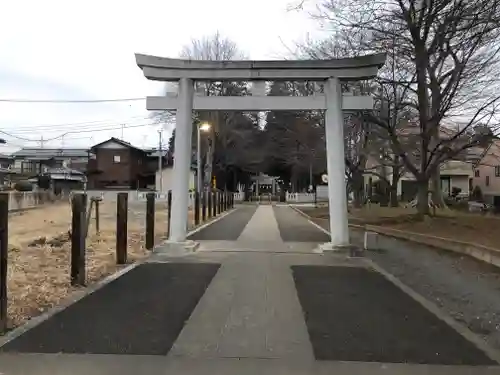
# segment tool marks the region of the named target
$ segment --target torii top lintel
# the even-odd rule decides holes
[[[374,54],[351,58],[324,60],[282,60],[254,61],[250,60],[242,61],[215,61],[174,59],[140,54],[136,54],[136,63],[143,71],[146,78],[158,81],[177,81],[182,78],[189,78],[195,80],[213,81],[230,80],[267,80],[271,81],[282,80],[324,80],[330,77],[336,77],[341,80],[351,81],[372,78],[376,76],[378,71],[385,63],[385,54]]]

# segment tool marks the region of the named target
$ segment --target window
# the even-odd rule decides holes
[[[480,173],[479,169],[476,169],[474,172],[474,176],[476,177],[480,177]]]
[[[486,186],[489,186],[490,181],[489,176],[486,176],[485,181]]]
[[[120,163],[121,160],[120,155],[114,155],[113,158],[113,162],[116,163]]]
[[[495,177],[500,177],[500,166],[495,166]]]

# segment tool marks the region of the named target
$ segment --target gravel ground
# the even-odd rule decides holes
[[[500,269],[466,256],[431,248],[381,236],[378,241],[382,250],[367,252],[366,256],[397,277],[404,283],[439,306],[444,311],[482,337],[493,347],[500,350]],[[361,241],[361,232],[352,232],[352,239],[355,243]]]

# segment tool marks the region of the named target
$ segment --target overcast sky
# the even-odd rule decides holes
[[[135,63],[134,52],[170,57],[177,57],[183,45],[188,44],[191,39],[213,34],[217,31],[235,41],[251,59],[277,59],[289,56],[286,46],[293,47],[295,42],[317,31],[317,25],[304,13],[286,11],[292,0],[97,0],[75,1],[53,0],[17,0],[0,2],[0,99],[86,100],[142,97],[161,94],[163,84],[147,81]],[[145,108],[145,101],[91,104],[87,103],[69,104],[17,103],[1,101],[0,106],[0,130],[17,136],[2,135],[10,145],[0,147],[0,152],[9,152],[20,146],[40,146],[40,138],[44,138],[44,147],[86,147],[104,140],[112,136],[121,137],[121,124],[125,124],[124,139],[139,146],[153,146],[157,144],[159,125],[142,126],[152,123]]]

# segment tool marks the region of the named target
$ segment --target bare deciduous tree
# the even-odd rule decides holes
[[[384,0],[380,1],[360,0],[325,0],[320,3],[318,17],[335,29],[333,40],[342,40],[340,47],[347,48],[351,55],[386,51],[392,51],[388,56],[389,69],[383,69],[380,75],[381,93],[388,88],[391,92],[389,106],[392,110],[387,118],[375,113],[369,120],[386,130],[392,151],[404,164],[405,168],[414,175],[419,185],[418,208],[420,213],[429,214],[428,195],[430,180],[437,201],[441,200],[439,168],[442,163],[463,154],[470,148],[483,144],[485,140],[484,134],[474,130],[478,125],[490,127],[496,126],[496,119],[500,97],[498,88],[500,19],[500,0]],[[393,111],[416,117],[415,126],[404,132],[399,128],[400,121]],[[459,123],[460,127],[443,137],[442,130],[445,121]],[[411,149],[407,148],[409,133],[418,138]]]
[[[243,129],[237,125],[247,123],[248,118],[241,113],[213,111],[200,111],[195,115],[198,122],[207,122],[211,125],[210,132],[204,139],[202,146],[205,151],[204,180],[205,186],[210,186],[214,167],[214,161],[218,163],[219,167],[224,170],[232,165],[237,159],[239,163],[243,162],[242,156],[245,150],[242,146],[242,140],[251,140],[248,136],[249,129]],[[215,34],[198,39],[193,39],[189,45],[184,46],[181,52],[181,57],[196,60],[227,60],[244,59],[245,55],[238,47],[236,43],[217,32]],[[247,86],[245,82],[208,82],[197,81],[195,87],[196,93],[208,96],[232,96],[241,95],[246,92]],[[242,155],[237,158],[230,153],[235,146],[240,147]],[[219,148],[218,156],[216,156],[216,148]]]

